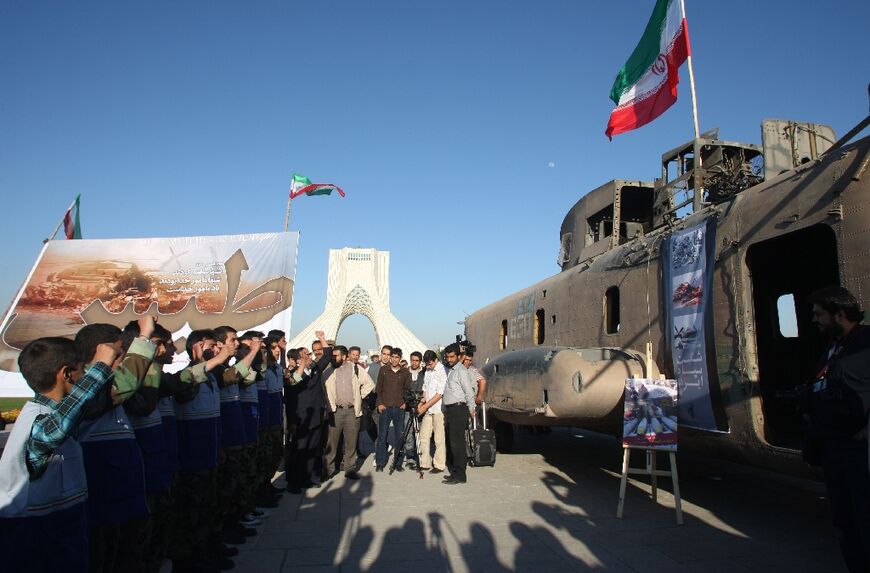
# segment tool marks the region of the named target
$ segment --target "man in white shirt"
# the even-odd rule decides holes
[[[446,467],[446,452],[444,416],[441,409],[441,401],[447,380],[447,373],[444,365],[439,362],[436,353],[428,349],[423,356],[423,361],[426,367],[424,375],[423,388],[423,398],[418,408],[418,412],[422,417],[420,433],[420,465],[422,470],[430,470],[432,474],[442,473]],[[434,434],[435,448],[434,467],[430,451],[430,442]]]

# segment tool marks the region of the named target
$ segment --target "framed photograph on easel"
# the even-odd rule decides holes
[[[637,447],[673,450],[677,450],[678,410],[678,387],[675,380],[661,380],[629,378],[625,383],[625,396],[623,426],[623,445],[629,447]]]

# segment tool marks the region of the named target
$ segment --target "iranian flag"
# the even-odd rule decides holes
[[[65,214],[63,221],[64,232],[67,239],[80,239],[82,238],[79,215],[80,207],[80,195],[78,195],[73,203]]]
[[[606,131],[608,137],[638,128],[652,121],[670,107],[677,100],[678,69],[690,54],[689,37],[682,0],[658,0],[641,39],[628,60],[620,70],[612,87],[610,97],[617,105],[611,114]]]
[[[312,183],[309,178],[298,174],[294,174],[291,184],[290,191],[290,200],[302,195],[314,196],[319,195],[330,195],[334,189],[341,197],[345,197],[345,192],[339,187],[333,184],[323,183]]]

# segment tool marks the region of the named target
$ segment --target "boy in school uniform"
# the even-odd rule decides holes
[[[175,479],[175,533],[170,543],[170,553],[174,572],[197,571],[212,568],[229,568],[234,564],[226,558],[237,552],[221,549],[217,552],[210,551],[208,540],[215,514],[216,477],[220,451],[221,430],[220,421],[220,394],[217,381],[212,370],[232,356],[230,348],[226,347],[215,353],[215,332],[203,329],[193,331],[187,336],[186,349],[191,363],[178,374],[181,381],[192,385],[192,398],[183,400],[176,396],[175,412],[178,443],[178,469]]]
[[[154,354],[155,346],[149,340],[155,324],[155,317],[147,316],[138,320],[140,335],[133,339],[123,359],[114,369],[111,384],[103,389],[90,404],[76,439],[81,443],[90,494],[88,498],[88,517],[91,547],[90,570],[96,572],[134,569],[137,565],[135,551],[130,549],[138,543],[137,534],[149,514],[145,494],[144,463],[131,423],[122,404],[133,396],[144,379]],[[120,328],[107,324],[85,325],[76,335],[75,343],[86,365],[90,365],[100,344],[113,344],[120,350],[122,344]]]
[[[251,339],[247,347],[251,350],[241,357],[237,353],[239,346],[237,331],[229,326],[222,326],[215,329],[216,349],[228,348],[237,359],[233,365],[229,366],[229,358],[215,367],[214,373],[220,388],[221,442],[223,457],[218,467],[216,507],[217,515],[209,542],[212,547],[221,546],[224,541],[232,543],[243,543],[246,537],[256,534],[255,530],[244,527],[237,520],[242,516],[237,513],[239,497],[242,491],[242,481],[244,449],[246,443],[245,426],[240,399],[239,385],[251,372],[251,364],[258,354],[261,343],[260,339]]]
[[[263,358],[265,351],[262,347],[251,363],[251,372],[239,383],[239,391],[245,430],[245,443],[243,451],[241,486],[236,513],[243,526],[259,525],[268,512],[256,509],[257,491],[260,482],[258,461],[257,457],[259,444],[259,424],[262,413],[259,408],[258,380],[262,379],[266,366]],[[250,352],[253,341],[262,341],[263,333],[256,331],[248,331],[238,339],[240,343],[235,359],[240,360]]]
[[[137,543],[128,549],[131,563],[142,563],[142,570],[150,573],[158,573],[168,549],[168,530],[171,513],[171,491],[173,467],[163,426],[163,419],[158,406],[162,374],[162,365],[166,363],[167,354],[171,357],[172,339],[168,330],[157,324],[149,339],[156,347],[154,358],[146,374],[141,387],[123,405],[132,425],[144,461],[146,498],[150,513],[146,520],[138,522],[140,527],[136,533]],[[124,329],[124,346],[128,347],[134,338],[140,334],[137,321],[131,321]]]
[[[36,396],[24,405],[0,459],[0,549],[4,570],[29,572],[86,571],[88,567],[88,531],[86,510],[87,486],[81,448],[74,436],[82,419],[86,406],[109,382],[118,352],[113,345],[101,344],[95,350],[90,368],[84,371],[75,343],[64,337],[39,338],[25,346],[18,359],[19,369]]]
[[[151,509],[162,515],[162,528],[156,524],[152,531],[151,544],[154,557],[154,561],[146,564],[146,572],[153,571],[158,556],[168,557],[172,541],[176,533],[176,480],[180,465],[176,413],[176,404],[182,404],[192,401],[196,397],[198,389],[190,379],[183,383],[180,372],[169,372],[161,371],[160,389],[157,409],[160,413],[164,442],[167,454],[168,469],[170,473],[171,488],[159,507]],[[159,363],[162,370],[173,363],[177,348],[171,338],[167,338],[167,349],[164,354],[155,356],[155,362]]]
[[[257,475],[256,484],[256,505],[260,508],[275,508],[279,505],[275,499],[275,492],[262,487],[265,476],[271,463],[272,441],[272,435],[270,413],[269,385],[266,376],[269,366],[266,371],[262,372],[256,376],[259,414],[258,427],[258,438],[256,458]],[[281,441],[283,444],[283,435]]]
[[[271,450],[269,460],[269,465],[266,469],[262,487],[267,494],[283,495],[284,490],[275,487],[270,483],[273,477],[280,467],[284,454],[284,426],[283,422],[284,400],[283,392],[284,384],[284,371],[279,364],[273,364],[265,373],[268,391],[268,404],[269,412],[267,425]],[[279,360],[283,354],[278,341],[270,340],[269,358],[273,360]]]

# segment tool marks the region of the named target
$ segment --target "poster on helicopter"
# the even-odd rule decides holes
[[[625,380],[625,393],[623,427],[623,445],[629,447],[641,447],[676,451],[677,447],[678,425],[679,388],[676,380],[662,380],[630,378]]]
[[[718,430],[712,404],[706,340],[708,327],[712,324],[711,291],[716,222],[712,219],[692,227],[674,232],[664,240],[662,251],[664,304],[669,335],[666,339],[672,363],[674,376],[678,384],[680,393],[679,420],[681,424],[695,428],[714,431]]]
[[[175,357],[179,368],[185,364],[184,338],[193,330],[229,325],[240,331],[280,329],[289,332],[298,243],[298,232],[167,238],[94,240],[60,240],[47,243],[0,327],[0,396],[31,395],[17,368],[18,353],[28,342],[43,336],[73,337],[84,324],[109,323],[122,327],[146,313],[157,315],[159,323],[171,331],[180,352]]]

